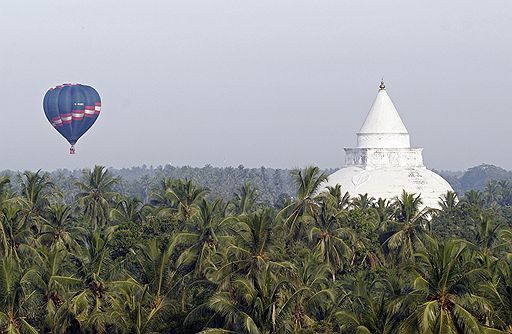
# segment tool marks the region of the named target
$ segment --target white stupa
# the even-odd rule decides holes
[[[392,199],[401,195],[403,189],[409,193],[420,194],[424,205],[433,208],[438,207],[439,197],[449,190],[453,191],[449,183],[440,176],[429,170],[423,165],[422,148],[411,148],[408,132],[386,91],[385,84],[381,82],[377,96],[357,136],[357,148],[345,148],[345,166],[328,177],[323,187],[340,185],[343,192],[348,192],[352,197],[361,194],[367,194],[377,199],[381,198]]]

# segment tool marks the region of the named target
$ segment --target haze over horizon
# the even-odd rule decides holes
[[[510,125],[512,121],[512,101],[509,97],[512,68],[512,2],[504,0],[492,2],[443,1],[417,2],[400,0],[389,3],[374,0],[352,2],[328,1],[317,2],[296,0],[245,2],[233,0],[141,1],[58,0],[30,1],[5,2],[0,5],[0,27],[5,33],[0,36],[0,94],[3,126],[0,132],[0,170],[80,168],[99,164],[118,168],[144,165],[236,166],[289,168],[315,165],[325,168],[342,167],[344,160],[343,147],[355,147],[356,135],[376,95],[381,77],[386,81],[387,90],[410,133],[412,146],[424,148],[423,155],[427,167],[442,170],[462,170],[485,162],[511,170]],[[82,83],[96,87],[102,98],[102,112],[97,122],[78,142],[76,156],[69,156],[67,143],[48,123],[42,110],[42,98],[48,88],[65,82]]]

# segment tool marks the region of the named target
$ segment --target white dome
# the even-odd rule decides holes
[[[337,171],[329,176],[327,181],[322,186],[324,189],[329,186],[333,187],[339,184],[343,193],[348,192],[353,198],[359,194],[367,194],[376,199],[383,198],[392,200],[394,198],[400,196],[403,189],[408,193],[420,194],[423,201],[423,205],[433,208],[438,208],[439,197],[449,191],[453,191],[448,182],[438,175],[424,167],[410,167],[406,168],[396,167],[383,167],[372,169],[365,169],[361,167],[353,166],[348,166]]]
[[[347,192],[353,197],[362,194],[366,194],[377,199],[382,198],[391,200],[400,196],[404,189],[407,193],[421,194],[423,205],[433,208],[438,208],[439,197],[449,191],[453,191],[449,183],[440,176],[430,171],[423,165],[422,148],[410,148],[409,135],[397,111],[387,93],[382,81],[377,96],[357,136],[358,144],[356,148],[345,148],[345,167],[330,175],[319,191],[325,191],[328,186],[340,185],[343,192]]]

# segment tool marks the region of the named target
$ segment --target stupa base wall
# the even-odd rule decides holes
[[[366,168],[391,167],[423,167],[422,148],[345,148],[346,157],[345,158],[345,166],[360,166]]]

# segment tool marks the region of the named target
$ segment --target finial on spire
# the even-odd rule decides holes
[[[381,82],[379,88],[379,90],[385,90],[386,88],[383,78],[382,77]]]

